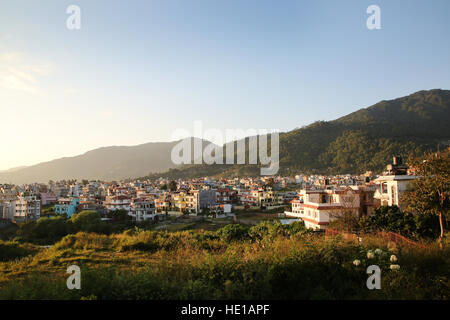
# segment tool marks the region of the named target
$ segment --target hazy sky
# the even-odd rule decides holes
[[[384,99],[391,99],[425,89],[439,88],[450,89],[450,0],[409,1],[353,0],[328,1],[198,0],[119,1],[111,0],[32,1],[0,0],[0,115],[2,135],[1,141],[0,170],[78,154],[97,147],[112,145],[131,145],[155,141],[171,141],[173,128],[193,129],[193,121],[201,120],[206,128],[259,128],[289,130],[319,120],[331,120]],[[371,3],[381,7],[381,30],[368,30],[366,9]],[[66,29],[67,7],[72,4],[81,7],[81,30]]]

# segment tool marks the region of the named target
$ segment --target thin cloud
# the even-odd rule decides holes
[[[47,64],[31,62],[33,63],[26,63],[25,60],[27,60],[23,54],[18,52],[8,52],[0,54],[0,87],[10,90],[16,90],[39,95],[44,93],[39,85],[40,78],[48,76],[51,74],[53,69],[51,65]]]

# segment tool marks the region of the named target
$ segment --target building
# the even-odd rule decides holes
[[[120,195],[116,196],[108,196],[106,197],[106,201],[104,203],[105,208],[110,211],[117,210],[125,210],[128,212],[132,211],[131,210],[131,201],[130,197],[123,195]]]
[[[291,201],[292,207],[292,211],[285,213],[287,217],[301,218],[304,222],[306,228],[311,228],[317,230],[324,230],[329,223],[334,219],[346,212],[356,215],[359,215],[360,211],[360,190],[349,187],[333,190],[302,190],[298,199]]]
[[[155,203],[153,200],[149,200],[144,198],[137,198],[139,199],[134,199],[131,204],[131,210],[129,214],[132,218],[133,221],[140,222],[145,221],[151,219],[151,220],[155,220],[157,216],[156,211]]]
[[[177,191],[172,194],[173,203],[173,207],[178,211],[181,212],[185,212],[186,210],[190,210],[188,208],[188,205],[186,197],[188,196],[186,192],[184,191]]]
[[[54,209],[55,214],[64,215],[64,213],[68,217],[70,217],[77,212],[78,205],[80,204],[80,200],[77,198],[71,198],[73,199],[67,198],[63,198],[58,200],[57,204],[55,204]]]
[[[7,201],[3,202],[0,202],[0,219],[4,219],[7,220],[12,221],[15,213],[15,201]]]
[[[81,212],[82,211],[96,211],[102,215],[106,214],[105,210],[106,211],[101,202],[101,201],[93,199],[83,199],[82,201],[81,199],[77,208],[77,213]]]
[[[22,222],[32,220],[36,220],[40,218],[41,206],[40,200],[35,197],[37,196],[24,196],[20,195],[15,202],[15,211],[12,220],[18,222]]]
[[[417,176],[407,174],[408,167],[402,163],[402,158],[397,156],[393,157],[393,164],[387,165],[387,170],[384,175],[374,180],[378,187],[374,194],[374,198],[380,200],[380,205],[385,206],[397,206],[401,208],[403,207],[400,200],[403,193],[407,190],[409,185],[411,181],[417,179]]]
[[[236,198],[236,191],[228,188],[221,188],[216,190],[216,202],[219,204],[230,204],[234,202]]]
[[[40,193],[41,201],[42,206],[43,206],[55,203],[57,202],[57,196],[51,193]]]
[[[159,197],[155,199],[155,205],[157,212],[167,212],[171,209],[172,205],[172,197],[170,193],[164,193],[160,195],[159,196]]]
[[[197,213],[199,210],[208,209],[214,207],[216,204],[216,194],[217,196],[216,190],[212,189],[208,189],[210,190],[199,190],[194,192],[193,194],[197,197],[198,201]]]
[[[258,196],[258,191],[244,189],[239,191],[238,196],[239,202],[245,207],[250,207],[255,206],[258,204],[259,194]]]

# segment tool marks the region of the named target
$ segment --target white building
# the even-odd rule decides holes
[[[409,185],[411,181],[417,179],[417,176],[407,174],[407,166],[402,164],[402,161],[400,157],[394,157],[393,164],[387,166],[387,170],[386,174],[374,180],[374,182],[378,184],[378,187],[374,194],[374,198],[379,200],[382,206],[391,206],[395,205],[401,208],[402,206],[401,201],[401,197],[403,193],[407,190]]]
[[[292,207],[292,212],[285,212],[286,216],[289,217],[301,218],[304,222],[306,228],[311,228],[317,230],[324,230],[329,223],[334,219],[345,212],[349,212],[358,216],[361,208],[360,203],[360,190],[348,186],[347,188],[334,190],[302,190],[299,195],[299,199],[291,201]]]
[[[410,175],[390,175],[388,176],[382,176],[373,181],[379,184],[379,186],[375,192],[374,197],[379,200],[382,206],[391,206],[395,205],[399,207],[402,207],[400,200],[402,195],[408,188],[409,183],[418,177]]]
[[[133,220],[139,222],[149,220],[149,219],[154,220],[156,216],[156,210],[155,203],[153,200],[149,200],[141,198],[137,198],[139,199],[134,199],[132,203],[131,204],[131,210],[129,213]]]
[[[40,218],[41,208],[40,200],[39,200],[34,196],[19,196],[15,202],[15,210],[13,218],[14,222],[15,221],[21,222],[29,220],[36,220]]]
[[[122,195],[118,195],[120,196],[109,196],[107,197],[105,203],[104,201],[104,205],[106,209],[111,211],[118,210],[125,210],[130,213],[131,207],[131,201],[130,197]]]
[[[15,213],[16,204],[15,206],[15,199],[14,201],[10,201],[0,202],[0,217],[1,219],[5,219],[10,221],[14,219],[13,218]]]

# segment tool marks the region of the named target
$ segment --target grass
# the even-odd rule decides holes
[[[368,235],[361,246],[338,237],[326,239],[321,235],[312,233],[281,234],[237,241],[221,239],[215,232],[196,229],[189,231],[152,231],[130,230],[120,234],[102,235],[91,233],[79,233],[67,236],[50,248],[41,248],[27,244],[1,243],[10,248],[11,255],[8,260],[0,262],[0,299],[445,299],[450,299],[450,249],[440,250],[435,243],[428,249],[415,249],[400,247],[394,250],[388,248],[385,240]],[[368,290],[365,284],[367,279],[366,267],[371,264],[378,264],[382,270],[382,290]],[[66,268],[73,264],[80,266],[82,271],[82,290],[68,290],[66,286]],[[389,270],[389,258],[393,253],[397,256],[400,271]],[[378,248],[383,251],[372,259],[367,259],[367,252]],[[355,259],[362,261],[358,267],[352,263]],[[205,222],[195,222],[197,228],[201,228]],[[23,254],[22,248],[30,250]]]
[[[258,215],[254,213],[242,213],[237,216],[237,221],[242,224],[247,225],[256,225],[261,222],[263,221],[274,220],[278,220],[278,218],[267,216],[265,216],[264,212],[262,215]]]

